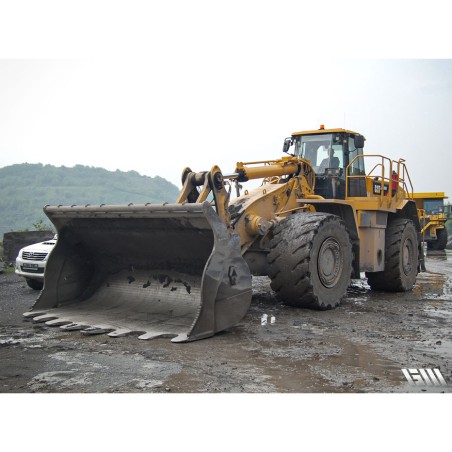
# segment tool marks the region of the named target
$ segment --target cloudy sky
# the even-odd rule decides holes
[[[452,62],[439,52],[425,50],[425,29],[413,24],[430,22],[422,10],[413,10],[411,27],[394,32],[395,16],[389,19],[381,7],[369,12],[386,26],[377,25],[359,12],[351,15],[330,3],[329,14],[298,2],[281,1],[277,8],[270,2],[233,2],[225,3],[172,1],[165,4],[134,2],[122,9],[121,2],[112,2],[110,9],[102,2],[94,2],[89,15],[82,15],[83,8],[59,9],[59,2],[46,2],[55,9],[48,16],[30,3],[27,12],[12,10],[21,20],[4,35],[11,46],[5,46],[0,65],[0,167],[23,162],[71,166],[78,164],[125,171],[134,170],[149,176],[159,175],[179,186],[181,169],[205,170],[217,163],[225,173],[233,171],[236,162],[280,157],[283,140],[294,131],[318,128],[321,123],[328,127],[345,127],[366,135],[366,152],[405,158],[416,191],[445,191],[452,196],[452,179],[449,175],[449,156],[448,131],[452,122]],[[415,39],[414,48],[393,38],[401,31],[409,42]]]

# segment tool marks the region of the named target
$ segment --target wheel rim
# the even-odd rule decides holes
[[[338,241],[333,238],[328,238],[323,242],[319,251],[317,264],[319,277],[322,284],[327,288],[333,288],[341,278],[343,266],[343,254],[342,249]]]
[[[412,271],[413,267],[413,243],[410,239],[406,239],[403,244],[402,251],[402,262],[403,272],[407,275]]]

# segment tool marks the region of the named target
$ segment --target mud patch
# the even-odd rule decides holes
[[[50,388],[57,388],[61,390],[69,390],[83,386],[91,385],[92,381],[91,378],[95,375],[88,373],[84,373],[80,374],[77,369],[73,371],[66,371],[46,372],[36,375],[28,385],[32,392],[44,391]]]
[[[87,353],[63,351],[47,355],[52,361],[51,366],[56,369],[51,372],[40,373],[31,380],[28,385],[32,391],[49,392],[70,391],[75,388],[89,387],[89,392],[129,392],[146,391],[161,387],[164,380],[174,373],[179,373],[182,367],[174,363],[158,362],[150,362],[140,355],[118,354],[105,349],[102,353]]]

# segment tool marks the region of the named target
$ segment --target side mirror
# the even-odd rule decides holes
[[[356,135],[354,138],[354,145],[356,149],[361,148],[365,147],[364,146],[365,139],[363,135]]]
[[[283,148],[283,152],[286,153],[288,153],[289,149],[292,144],[292,139],[293,138],[289,137],[284,140]]]

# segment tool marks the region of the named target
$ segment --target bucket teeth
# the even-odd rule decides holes
[[[92,326],[94,327],[89,327],[82,330],[81,333],[85,335],[95,335],[109,333],[115,330],[112,328],[101,326]]]
[[[66,324],[60,327],[60,329],[70,331],[76,331],[83,330],[89,327],[90,326],[76,323],[69,323],[71,324]]]
[[[65,325],[73,323],[73,322],[69,320],[59,319],[54,319],[45,322],[46,325],[56,327]]]
[[[133,333],[133,331],[129,329],[117,329],[117,330],[107,333],[108,336],[113,337],[123,337],[129,335]]]
[[[32,318],[37,317],[47,313],[46,311],[30,311],[23,313],[23,315],[24,319],[29,320],[34,319]]]
[[[53,320],[57,318],[57,316],[49,314],[44,314],[34,317],[33,317],[32,321],[35,323],[42,323]]]
[[[138,335],[138,339],[143,340],[148,340],[160,338],[172,338],[178,335],[174,334],[161,332],[148,332],[139,336]]]
[[[189,340],[189,336],[188,338],[187,334],[181,334],[171,339],[171,342],[175,343],[179,343],[188,342]]]

